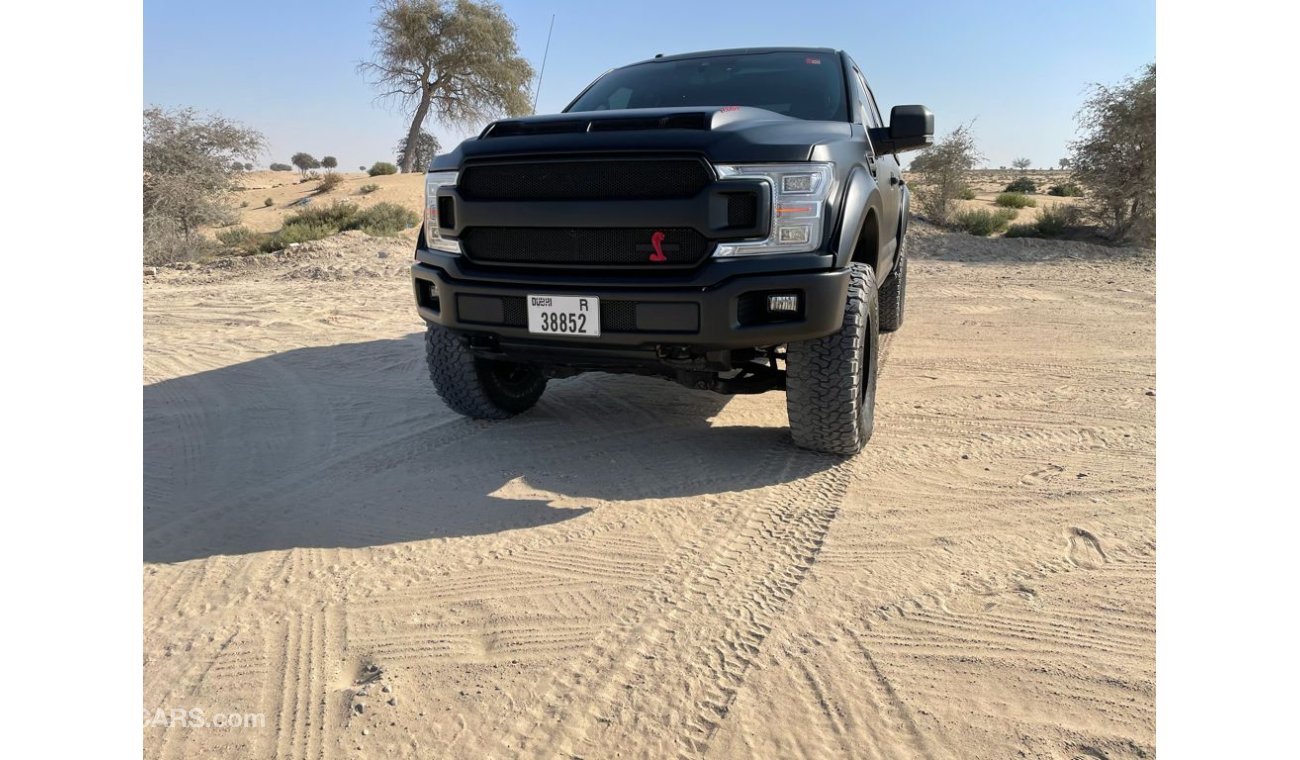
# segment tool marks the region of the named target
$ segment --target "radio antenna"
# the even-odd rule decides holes
[[[554,24],[555,16],[553,13],[548,30],[548,35],[542,64],[539,73],[538,83],[536,88],[532,112],[536,113],[537,106],[542,80],[544,73],[546,62],[549,52],[549,46]]]

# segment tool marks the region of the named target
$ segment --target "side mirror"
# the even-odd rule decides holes
[[[889,127],[883,128],[873,128],[868,132],[877,153],[898,153],[921,149],[929,146],[933,143],[934,123],[933,113],[923,105],[904,105],[891,108]]]

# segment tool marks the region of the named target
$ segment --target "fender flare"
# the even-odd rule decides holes
[[[899,236],[900,244],[906,234],[908,225],[910,221],[910,202],[911,196],[910,189],[904,183],[902,196],[899,225]]]
[[[835,268],[847,268],[855,250],[869,210],[874,210],[877,220],[881,219],[883,204],[879,189],[874,179],[861,166],[854,168],[847,179],[841,207],[843,211],[835,257]],[[873,270],[879,267],[878,250],[871,263]]]

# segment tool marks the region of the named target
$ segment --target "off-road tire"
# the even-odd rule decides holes
[[[879,332],[893,332],[903,325],[907,277],[906,235],[900,238],[895,268],[879,288]]]
[[[851,455],[858,453],[871,437],[873,431],[877,368],[878,336],[878,300],[874,274],[867,264],[852,264],[842,327],[837,332],[821,338],[790,343],[787,347],[787,409],[792,437],[796,446],[825,453]]]
[[[530,365],[488,360],[474,356],[462,338],[444,327],[429,324],[426,333],[426,353],[430,377],[439,396],[452,410],[470,418],[496,420],[510,418],[532,407],[543,394],[548,379],[536,368]]]

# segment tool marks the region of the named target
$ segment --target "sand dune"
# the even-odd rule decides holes
[[[1033,240],[983,240],[916,227],[907,324],[884,345],[875,439],[853,460],[816,456],[790,446],[781,394],[726,398],[643,378],[590,375],[554,383],[533,412],[503,423],[472,422],[449,413],[429,387],[406,271],[410,243],[348,234],[285,254],[184,271],[167,269],[145,282],[144,706],[264,715],[263,728],[145,727],[146,757],[467,757],[1143,758],[1155,755],[1154,260],[1147,254]]]

